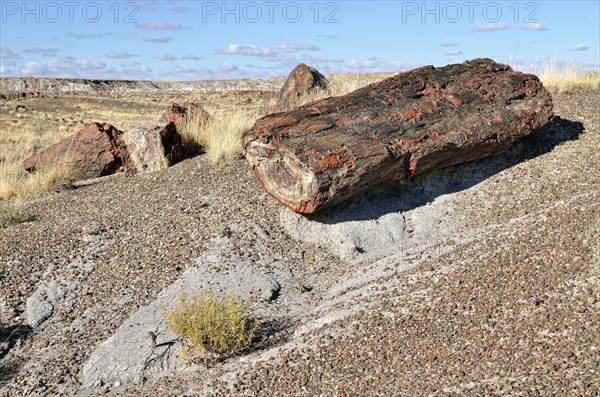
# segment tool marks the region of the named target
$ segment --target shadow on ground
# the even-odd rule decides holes
[[[583,124],[556,116],[551,127],[534,133],[515,142],[510,150],[503,154],[473,162],[455,166],[411,178],[407,181],[398,184],[379,187],[333,207],[324,209],[314,214],[306,215],[308,220],[326,224],[335,224],[345,222],[367,220],[375,220],[388,213],[409,211],[433,201],[438,196],[453,193],[467,189],[500,172],[522,162],[535,158],[549,152],[555,147],[565,142],[578,139],[584,130]]]
[[[24,325],[19,325],[7,326],[1,323],[0,324],[0,386],[1,386],[10,381],[18,372],[23,363],[15,360],[6,360],[5,358],[13,347],[20,341],[28,337],[32,331],[31,327]]]
[[[275,346],[281,345],[288,341],[295,328],[292,319],[285,317],[287,318],[265,319],[261,321],[255,340],[252,347],[252,351],[260,351],[269,349]]]

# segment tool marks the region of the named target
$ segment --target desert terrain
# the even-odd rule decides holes
[[[291,396],[538,395],[595,396],[599,395],[600,283],[600,92],[597,86],[552,93],[556,118],[552,127],[518,140],[508,153],[418,176],[402,184],[382,187],[314,215],[299,215],[280,205],[261,188],[242,152],[225,160],[209,153],[193,156],[161,172],[129,176],[121,173],[84,186],[69,186],[38,197],[26,197],[10,186],[24,176],[20,161],[93,122],[107,122],[125,130],[157,120],[171,102],[195,101],[225,121],[237,114],[265,115],[283,81],[275,78],[256,89],[200,89],[192,84],[139,84],[130,89],[65,91],[43,96],[15,94],[42,83],[3,81],[7,96],[0,101],[0,168],[7,187],[0,205],[17,205],[23,216],[0,229],[0,396],[166,396]],[[186,361],[181,355],[181,342],[166,323],[163,310],[176,304],[179,294],[203,290],[233,293],[248,301],[251,316],[261,322],[255,341],[245,353],[206,365]],[[253,120],[245,120],[238,129],[248,128]],[[365,85],[386,76],[370,76]]]

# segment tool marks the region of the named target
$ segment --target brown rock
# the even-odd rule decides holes
[[[295,108],[302,96],[321,90],[326,89],[328,85],[327,79],[315,69],[304,64],[300,64],[293,69],[281,90],[280,89],[279,97],[276,103],[272,108],[272,112],[283,112]]]
[[[162,121],[167,123],[171,122],[175,123],[178,131],[180,131],[180,125],[185,122],[186,119],[190,118],[195,122],[202,124],[206,123],[210,117],[209,113],[199,104],[192,102],[186,102],[181,105],[173,103],[167,107],[163,116]]]
[[[57,162],[64,162],[73,166],[78,180],[94,178],[111,174],[122,171],[123,163],[123,149],[119,139],[122,132],[111,125],[107,124],[91,123],[73,136],[64,139],[41,152],[30,157],[23,162],[23,167],[30,172]]]
[[[287,112],[269,115],[259,120],[243,136],[246,155],[264,189],[280,202],[297,212],[308,213],[340,202],[381,183],[405,179],[413,175],[462,163],[505,152],[515,140],[550,125],[553,118],[552,99],[536,76],[513,71],[510,67],[486,58],[439,68],[428,66],[394,76],[341,97],[324,99]]]

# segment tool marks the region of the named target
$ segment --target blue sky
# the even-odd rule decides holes
[[[490,57],[525,71],[539,73],[544,63],[554,62],[560,67],[572,62],[582,70],[599,70],[600,9],[598,1],[361,1],[183,1],[179,0],[95,1],[46,1],[0,0],[0,76],[17,76],[173,80],[264,78],[275,75],[287,75],[296,64],[304,62],[326,73],[401,71],[428,64],[440,66],[478,57]]]

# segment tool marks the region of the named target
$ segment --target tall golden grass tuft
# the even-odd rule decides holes
[[[222,164],[226,163],[242,152],[242,146],[241,137],[244,132],[252,126],[255,121],[266,113],[263,108],[257,107],[242,109],[230,109],[218,110],[211,112],[211,116],[207,121],[203,122],[194,119],[193,117],[187,118],[182,129],[182,137],[184,145],[187,149],[192,151],[203,148],[213,162],[217,164]]]
[[[371,84],[395,75],[398,73],[360,73],[358,74],[338,74],[326,76],[329,82],[327,89],[318,89],[312,90],[301,96],[298,102],[297,107],[311,102],[323,99],[345,95]]]
[[[30,174],[16,166],[9,167],[7,164],[0,164],[0,198],[6,200],[17,199],[23,201],[28,201],[40,198],[46,196],[63,188],[71,184],[75,175],[75,171],[71,164],[63,160],[41,168],[35,172]]]
[[[541,72],[540,79],[548,91],[552,93],[559,93],[572,92],[579,89],[600,89],[600,72],[595,72],[581,73],[579,66],[574,62],[568,63],[565,68],[560,69],[555,60],[551,60],[544,64]]]

